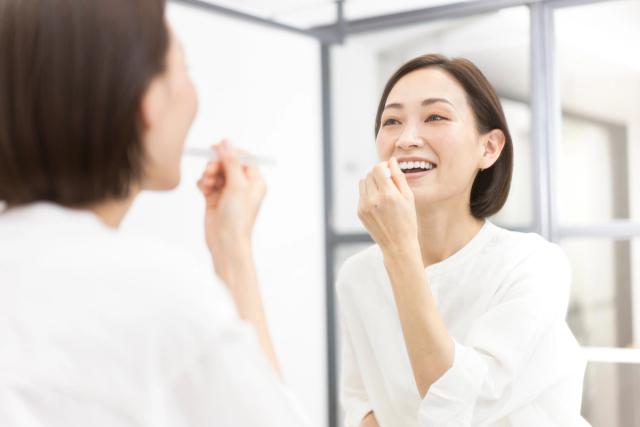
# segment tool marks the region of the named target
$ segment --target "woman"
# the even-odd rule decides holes
[[[171,190],[179,183],[181,150],[197,109],[196,92],[186,71],[182,47],[166,25],[164,0],[5,0],[0,3],[0,198],[8,207],[0,219],[0,426],[297,426],[306,425],[280,381],[278,365],[268,333],[251,252],[251,232],[266,188],[256,168],[241,166],[237,152],[225,142],[216,148],[221,160],[209,164],[198,184],[206,200],[206,239],[220,283],[209,266],[194,265],[180,253],[117,231],[122,219],[141,190]]]
[[[576,342],[565,322],[570,282],[570,269],[561,249],[536,235],[511,232],[496,226],[486,219],[501,209],[508,195],[512,168],[512,141],[498,97],[482,73],[470,61],[426,54],[401,66],[387,82],[378,107],[375,126],[377,151],[381,161],[360,183],[359,217],[377,244],[350,258],[340,272],[337,287],[344,328],[341,392],[347,427],[394,426],[511,426],[518,427],[579,426],[587,423],[579,416],[584,365]]]

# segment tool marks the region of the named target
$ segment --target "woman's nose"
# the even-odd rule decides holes
[[[417,128],[414,126],[406,126],[403,130],[396,142],[396,147],[407,150],[412,148],[421,147],[424,143],[418,132]]]

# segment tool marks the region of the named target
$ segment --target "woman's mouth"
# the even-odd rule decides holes
[[[427,161],[403,161],[399,162],[399,166],[402,171],[405,175],[407,179],[415,179],[419,178],[428,174],[438,166]]]

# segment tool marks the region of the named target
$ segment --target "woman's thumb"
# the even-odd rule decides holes
[[[226,183],[227,185],[234,186],[241,185],[245,179],[241,163],[236,151],[225,141],[219,146],[219,156],[223,166]]]

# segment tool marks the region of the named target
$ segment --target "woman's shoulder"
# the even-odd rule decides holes
[[[343,288],[355,285],[355,284],[364,282],[368,283],[374,280],[385,277],[386,273],[384,266],[382,252],[377,244],[372,244],[347,258],[339,269],[336,284],[339,293]]]
[[[569,259],[561,247],[557,244],[549,241],[539,234],[518,232],[501,229],[492,242],[493,250],[488,251],[485,258],[477,260],[480,265],[487,266],[487,281],[492,281],[494,286],[492,290],[494,303],[501,303],[516,298],[527,298],[531,304],[537,304],[537,309],[542,313],[555,313],[558,319],[563,318],[567,309],[572,281],[572,274]]]
[[[47,208],[37,208],[11,212],[0,220],[0,304],[10,323],[0,321],[0,329],[11,324],[20,325],[12,328],[16,359],[38,344],[43,352],[53,350],[86,360],[94,360],[96,354],[86,355],[85,350],[110,348],[109,354],[121,354],[120,349],[127,348],[131,358],[144,359],[151,348],[161,349],[166,366],[162,369],[168,377],[183,369],[184,361],[200,353],[243,325],[227,289],[215,275],[210,260],[188,250],[170,246],[157,237],[106,229],[91,216]],[[66,346],[81,339],[83,344],[82,348]],[[61,338],[33,342],[40,336]]]
[[[530,272],[538,274],[552,273],[550,274],[570,273],[569,260],[563,249],[557,244],[549,241],[537,233],[514,231],[500,227],[494,226],[495,230],[494,235],[487,247],[486,255],[502,264],[504,268],[509,270],[516,274],[526,274]]]
[[[566,258],[562,249],[556,243],[552,243],[538,233],[532,232],[513,231],[493,224],[494,231],[492,238],[488,246],[488,250],[503,252],[507,256],[520,260],[545,258],[552,259],[562,259]]]
[[[111,229],[102,223],[92,213],[67,209],[47,203],[40,203],[2,213],[0,219],[0,278],[9,282],[18,280],[31,284],[19,289],[23,292],[39,292],[43,289],[55,289],[55,295],[81,295],[86,298],[98,299],[100,295],[122,295],[118,303],[138,311],[140,304],[150,308],[167,309],[173,307],[191,307],[205,305],[199,301],[221,302],[222,307],[228,305],[224,287],[215,276],[210,259],[205,255],[185,248],[173,247],[158,237],[127,231]],[[81,293],[77,290],[91,290]]]

